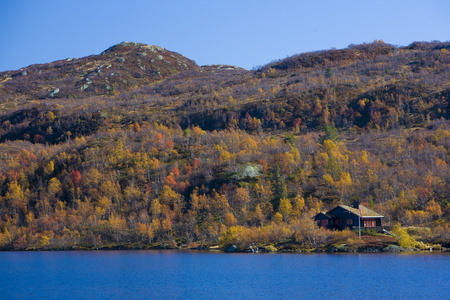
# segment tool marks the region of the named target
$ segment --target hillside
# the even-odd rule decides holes
[[[124,42],[113,46],[98,55],[93,55],[79,59],[71,58],[40,65],[34,65],[14,71],[0,73],[1,83],[0,93],[4,101],[11,97],[18,99],[73,98],[88,97],[94,95],[113,95],[130,88],[141,87],[159,81],[184,70],[199,70],[198,66],[192,61],[178,54],[157,46],[152,46],[136,43]]]
[[[352,45],[345,49],[304,53],[271,63],[251,71],[228,65],[199,66],[181,55],[159,47],[127,42],[116,45],[99,54],[77,59],[69,59],[0,73],[0,249],[97,248],[121,245],[169,247],[233,242],[245,248],[249,245],[292,242],[305,247],[316,247],[355,239],[351,234],[341,236],[316,230],[310,217],[337,204],[351,204],[355,199],[384,215],[386,225],[402,224],[411,228],[409,233],[426,242],[447,245],[449,241],[450,185],[450,43],[414,43],[406,47],[397,47],[377,41],[370,44]]]

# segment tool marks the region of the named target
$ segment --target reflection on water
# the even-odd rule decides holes
[[[450,253],[371,254],[232,254],[168,251],[111,251],[81,252],[0,252],[0,299],[30,298],[67,299],[97,298],[176,299],[247,298],[312,298],[319,299],[332,297],[342,299],[382,298],[393,299],[405,298],[450,299]]]

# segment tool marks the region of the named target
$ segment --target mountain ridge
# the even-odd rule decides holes
[[[128,42],[119,43],[97,55],[54,62],[35,69],[7,73],[0,90],[0,107],[18,106],[23,104],[11,104],[10,100],[32,106],[41,103],[84,107],[81,115],[88,120],[96,111],[113,108],[109,103],[124,102],[120,107],[134,109],[134,99],[144,99],[160,112],[157,116],[139,108],[142,118],[159,122],[174,122],[185,128],[196,124],[208,130],[235,127],[243,129],[252,123],[249,118],[260,120],[260,129],[271,130],[293,126],[300,121],[302,130],[317,130],[330,123],[339,128],[349,128],[356,124],[359,128],[374,127],[414,126],[423,123],[426,119],[447,118],[450,110],[446,96],[449,92],[449,82],[445,80],[449,57],[450,43],[415,43],[408,47],[399,48],[377,41],[371,44],[353,45],[346,49],[321,51],[296,55],[251,71],[232,66],[216,65],[200,67],[185,57],[160,47]],[[24,135],[33,136],[35,131],[19,133],[10,128],[7,139],[23,138]],[[125,110],[120,113],[123,122],[132,122]],[[71,120],[75,118],[71,110],[66,108],[61,116],[66,114]],[[0,120],[11,118],[7,108]],[[49,107],[35,107],[35,111],[47,111]],[[337,102],[338,97],[346,102]],[[172,59],[166,61],[163,55]],[[429,102],[424,107],[423,101]]]
[[[83,94],[92,95],[112,94],[116,90],[120,90],[134,86],[140,86],[158,81],[184,70],[200,68],[193,62],[181,55],[158,46],[151,46],[138,43],[122,42],[111,47],[97,55],[92,55],[80,58],[70,58],[45,64],[34,65],[15,71],[0,72],[0,88],[3,93],[14,93],[37,99],[68,97],[79,96]],[[28,88],[23,86],[27,82]],[[119,76],[119,80],[114,79]]]
[[[9,73],[1,73],[0,108],[0,250],[126,248],[202,248],[218,244],[225,250],[230,243],[243,251],[255,246],[286,251],[325,248],[343,244],[360,251],[370,250],[371,246],[351,232],[320,231],[312,220],[315,214],[341,204],[350,205],[355,200],[385,216],[385,225],[393,226],[398,235],[407,238],[397,243],[404,246],[426,249],[428,244],[450,246],[450,43],[417,43],[401,48],[377,42],[342,49],[300,54],[253,70],[224,65],[199,66],[187,58],[159,47],[126,42],[115,45],[98,55],[55,62]]]

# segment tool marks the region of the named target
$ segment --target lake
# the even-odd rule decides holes
[[[315,299],[332,298],[361,299],[366,298],[389,299],[450,299],[450,253],[372,254],[232,254],[172,251],[68,251],[66,252],[0,252],[0,299],[109,299],[113,298],[142,299],[258,299]]]

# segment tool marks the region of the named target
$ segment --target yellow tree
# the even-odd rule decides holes
[[[48,187],[47,189],[50,197],[55,197],[61,194],[62,192],[62,186],[60,181],[55,177],[54,177],[49,180]]]
[[[150,209],[150,213],[152,217],[152,220],[158,220],[162,210],[161,205],[158,199],[156,198],[151,201]]]
[[[347,200],[351,192],[352,180],[350,174],[347,172],[342,172],[340,175],[339,181],[337,182],[336,183],[338,191],[341,197],[344,201]]]
[[[45,166],[44,171],[46,175],[48,175],[52,173],[53,173],[54,169],[54,163],[55,162],[51,161]]]
[[[305,201],[303,197],[299,194],[297,194],[292,201],[293,205],[292,206],[292,211],[293,215],[295,218],[299,218],[301,215],[305,206]]]
[[[280,198],[279,211],[282,214],[284,221],[288,222],[290,220],[292,213],[292,205],[289,199],[285,198],[282,198],[281,200]]]
[[[13,181],[8,184],[8,189],[6,193],[5,198],[10,205],[12,210],[17,213],[21,212],[24,214],[28,213],[27,212],[27,204],[24,195],[24,193],[21,188],[17,181]]]
[[[185,205],[184,204],[183,197],[172,189],[169,185],[164,185],[159,198],[161,205],[166,206],[177,214],[178,214],[183,210]]]

